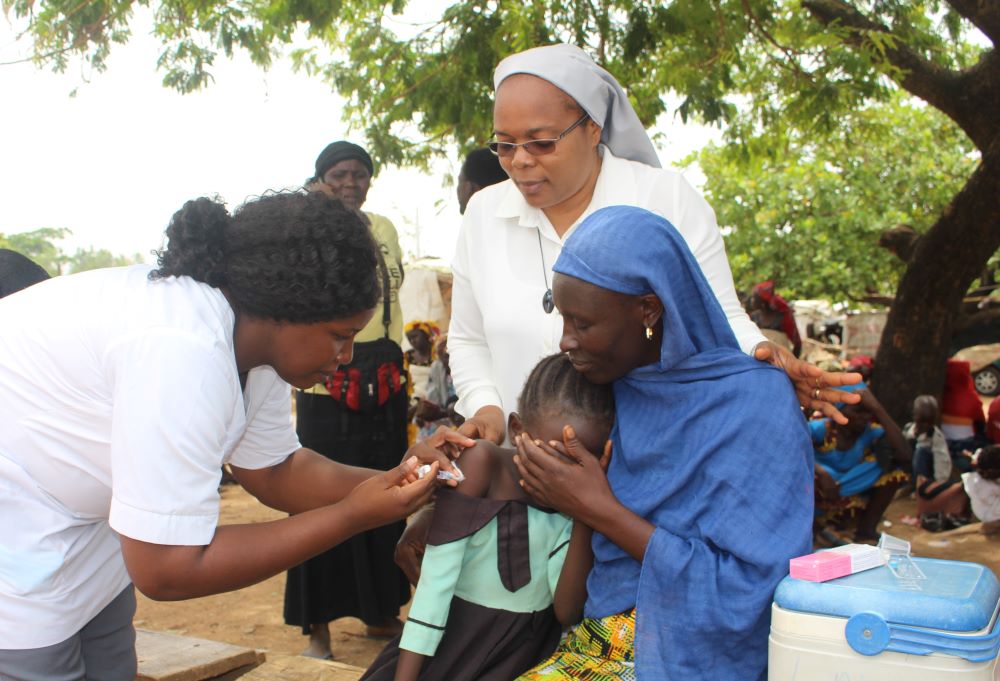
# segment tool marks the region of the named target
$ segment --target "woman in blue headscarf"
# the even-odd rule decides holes
[[[612,459],[606,476],[567,429],[563,443],[541,443],[520,437],[518,461],[525,487],[539,503],[567,514],[593,530],[594,565],[587,581],[583,622],[569,632],[557,655],[523,678],[756,679],[766,676],[769,609],[775,586],[787,573],[789,559],[809,552],[813,506],[812,447],[795,392],[782,372],[742,353],[726,318],[683,238],[667,220],[640,208],[617,206],[594,212],[568,239],[555,265],[554,298],[564,320],[560,347],[587,378],[596,383],[613,382],[617,415],[612,437]]]

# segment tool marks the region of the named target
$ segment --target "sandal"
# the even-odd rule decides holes
[[[933,512],[920,515],[920,524],[923,529],[929,532],[935,533],[940,532],[946,529],[943,513],[938,512]]]
[[[955,515],[944,515],[943,525],[944,529],[948,530],[960,528],[972,523],[973,522],[972,518]]]

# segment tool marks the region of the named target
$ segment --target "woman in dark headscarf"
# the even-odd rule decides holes
[[[592,670],[593,678],[686,679],[763,679],[766,672],[769,609],[775,585],[787,574],[789,558],[810,552],[813,492],[812,453],[807,428],[792,388],[783,373],[742,353],[714,294],[684,240],[668,221],[645,210],[623,206],[601,209],[585,220],[567,242],[555,265],[554,297],[563,317],[561,347],[578,371],[595,383],[613,382],[616,410],[611,462],[606,477],[569,431],[558,445],[575,464],[521,436],[518,461],[525,487],[538,503],[554,508],[593,528],[594,567],[588,580],[583,623],[570,631],[555,657],[523,677],[527,679],[564,679],[563,670]]]
[[[7,249],[0,249],[0,299],[49,278],[49,274],[39,265],[18,252]]]
[[[398,464],[407,447],[407,397],[401,347],[403,323],[398,293],[403,277],[401,254],[396,229],[386,217],[362,211],[374,170],[372,159],[361,146],[340,140],[327,146],[316,159],[314,174],[306,189],[328,193],[363,218],[379,246],[385,265],[380,274],[383,299],[370,323],[356,336],[352,363],[341,367],[329,382],[296,392],[298,437],[309,447],[334,460],[349,465],[386,470]],[[287,572],[284,613],[286,624],[298,625],[311,639],[305,655],[332,658],[328,622],[344,617],[357,617],[366,623],[368,636],[393,636],[401,627],[397,617],[400,606],[410,598],[409,582],[393,561],[393,551],[406,523],[398,522],[365,533]],[[373,400],[364,399],[371,392]]]

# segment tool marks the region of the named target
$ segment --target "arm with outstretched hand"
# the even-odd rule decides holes
[[[861,374],[850,372],[829,372],[796,357],[789,350],[770,341],[762,341],[755,346],[752,354],[755,359],[769,363],[785,372],[793,384],[800,404],[805,409],[819,411],[841,424],[846,424],[847,420],[836,407],[836,403],[856,404],[861,398],[855,393],[838,390],[838,388],[858,384],[862,379]]]

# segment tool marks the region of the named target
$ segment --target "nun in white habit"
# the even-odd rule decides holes
[[[459,398],[458,409],[467,419],[462,431],[471,436],[502,441],[507,418],[527,374],[539,359],[559,350],[563,320],[550,304],[551,268],[566,238],[583,219],[604,206],[625,205],[641,207],[666,217],[683,235],[717,297],[743,350],[776,356],[777,348],[758,346],[766,340],[746,315],[737,297],[723,242],[712,208],[678,171],[662,169],[655,150],[620,83],[578,47],[561,44],[527,50],[504,59],[495,70],[494,139],[490,142],[510,180],[476,193],[465,214],[454,260],[453,314],[449,334],[452,374]],[[844,383],[836,376],[825,376],[817,369],[805,376],[810,408],[828,396],[823,388]],[[791,378],[806,370],[795,364]]]
[[[662,168],[651,141],[619,82],[578,47],[560,44],[527,50],[504,59],[495,70],[494,138],[488,143],[511,179],[475,193],[465,212],[453,264],[454,281],[449,339],[450,364],[458,398],[457,410],[467,418],[459,432],[498,443],[505,441],[507,421],[527,374],[540,359],[559,350],[564,320],[554,308],[551,296],[552,268],[566,239],[584,218],[605,206],[620,205],[641,207],[665,217],[683,236],[721,305],[742,350],[786,370],[804,407],[842,419],[832,401],[857,402],[857,397],[832,388],[860,379],[856,374],[830,374],[797,359],[790,352],[767,341],[739,304],[720,231],[712,208],[679,172]],[[397,549],[397,561],[412,580],[418,573],[423,538],[430,521],[423,517],[404,534]]]

